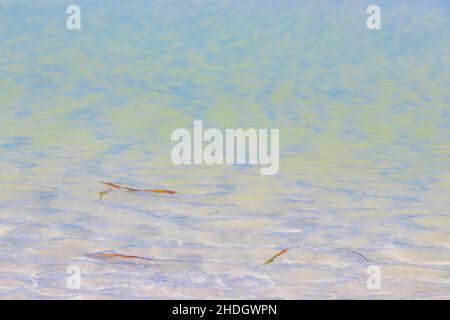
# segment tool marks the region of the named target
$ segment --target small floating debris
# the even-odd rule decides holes
[[[350,249],[346,249],[348,250],[364,259],[366,262],[369,262],[369,259],[368,259],[363,255],[354,250]]]
[[[110,191],[108,190],[103,191],[99,192],[99,200],[102,200],[103,196],[107,195]]]
[[[289,249],[285,248],[287,249],[284,249],[280,251],[275,255],[263,263],[263,265],[265,265],[273,263],[275,260],[275,259],[284,254],[288,252]]]
[[[131,192],[146,192],[162,194],[176,194],[177,192],[172,190],[162,189],[139,189],[122,186],[114,183],[104,181],[100,181],[100,184],[101,183],[108,186],[110,188],[109,189],[99,192],[99,196],[100,200],[106,195],[110,193],[113,189],[120,189],[125,190]]]

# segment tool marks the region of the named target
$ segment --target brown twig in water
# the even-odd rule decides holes
[[[100,181],[100,183],[104,184],[110,187],[108,190],[103,191],[99,192],[100,198],[101,201],[103,197],[103,196],[109,193],[114,189],[120,189],[125,190],[131,192],[147,192],[163,194],[176,194],[177,192],[175,191],[163,189],[138,189],[127,187],[121,186],[117,184],[109,182],[104,181]]]
[[[149,260],[153,260],[153,259],[141,257],[139,256],[128,255],[117,253],[95,253],[97,254],[93,254],[90,256],[101,258],[113,258],[132,259]]]

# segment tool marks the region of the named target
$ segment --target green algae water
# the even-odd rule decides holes
[[[145,298],[300,299],[450,298],[450,1],[380,1],[382,29],[368,31],[366,10],[372,1],[237,1],[142,1],[76,1],[81,9],[81,30],[67,30],[67,1],[2,0],[0,16],[0,298],[31,299]],[[275,176],[261,176],[256,165],[173,165],[171,133],[178,128],[192,128],[195,119],[212,128],[276,128],[280,130],[280,169]],[[99,181],[108,181],[132,187],[177,190],[176,195],[113,191],[99,199],[99,192],[106,189]],[[381,272],[381,289],[367,289],[368,267],[377,266]],[[82,273],[80,289],[73,290],[67,286],[69,266],[78,266]],[[97,259],[92,252],[115,252],[153,260]],[[260,265],[283,248],[292,248],[270,264]]]

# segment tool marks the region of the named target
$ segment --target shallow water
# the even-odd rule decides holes
[[[2,1],[0,12],[0,273],[0,298],[64,299],[91,298],[364,298],[450,298],[450,32],[450,1],[377,1],[382,10],[382,30],[370,31],[366,28],[366,8],[372,1],[189,1],[77,1],[82,11],[82,31],[69,31],[65,27],[67,1]],[[170,133],[178,127],[192,128],[194,120],[202,120],[206,128],[280,128],[280,170],[277,176],[260,176],[258,166],[174,166],[170,159]],[[99,201],[98,192],[104,190],[101,179],[140,188],[165,188],[179,191],[175,196],[114,191]],[[381,268],[381,290],[368,290],[366,269],[373,264]],[[82,274],[80,290],[67,289],[69,265],[79,265]],[[97,259],[91,253],[112,252],[146,257],[154,260]],[[285,247],[295,247],[268,266],[260,264]]]

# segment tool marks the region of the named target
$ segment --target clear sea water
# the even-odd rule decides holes
[[[381,8],[382,30],[366,29],[367,7],[374,1],[206,0],[127,0],[72,1],[81,7],[82,29],[74,32],[65,28],[67,1],[0,0],[0,299],[101,299],[220,298],[329,299],[450,298],[450,1],[376,1]],[[206,128],[280,128],[280,170],[277,176],[260,176],[258,166],[173,166],[170,157],[170,132],[179,127],[192,128],[194,120],[202,120]],[[138,188],[165,188],[179,191],[175,196],[114,191],[99,201],[98,192],[104,190],[101,179]],[[381,269],[381,290],[368,290],[366,269],[373,264]],[[80,290],[67,289],[68,265],[79,265],[82,274]],[[96,252],[111,252],[152,258],[148,260],[92,257]],[[269,265],[260,264],[286,247],[295,247]]]

